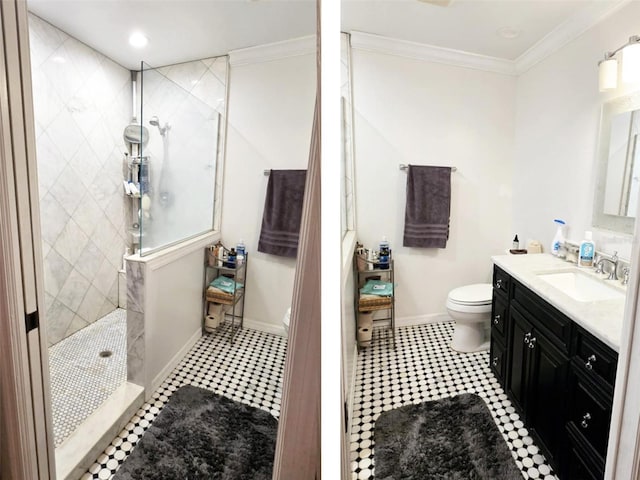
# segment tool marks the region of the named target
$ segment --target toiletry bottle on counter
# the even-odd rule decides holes
[[[592,267],[595,253],[595,245],[592,239],[592,231],[585,231],[585,238],[580,244],[578,256],[578,266],[585,267]]]
[[[514,250],[518,250],[520,249],[519,238],[518,240],[518,235],[516,234],[513,240],[512,245],[512,249]]]
[[[390,245],[388,241],[384,235],[380,243],[379,256],[379,260],[378,265],[380,269],[388,269],[389,267]]]
[[[565,222],[560,219],[553,219],[557,226],[557,230],[552,242],[551,249],[551,253],[556,256],[558,256],[562,244],[565,242],[564,229]]]
[[[242,265],[244,262],[246,250],[245,245],[242,239],[241,238],[237,245],[236,250],[237,257],[236,260],[238,266]]]

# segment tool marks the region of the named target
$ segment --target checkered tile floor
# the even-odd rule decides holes
[[[49,348],[50,379],[54,433],[54,444],[56,448],[126,380],[126,310],[118,309]]]
[[[237,333],[232,345],[224,331],[203,336],[153,395],[150,401],[142,406],[122,431],[83,476],[80,480],[103,479],[110,479],[127,457],[174,392],[182,385],[188,384],[207,389],[237,401],[263,409],[279,418],[281,395],[281,386],[287,340],[282,337],[244,328]]]
[[[358,355],[352,422],[350,457],[352,468],[352,480],[374,479],[375,470],[375,453],[373,434],[375,422],[381,412],[404,405],[439,399],[463,393],[475,393],[485,400],[525,479],[557,480],[551,468],[532,440],[514,408],[488,366],[488,351],[466,354],[453,351],[449,346],[453,328],[453,322],[398,328],[396,338],[396,349],[391,349],[383,342],[374,343]]]

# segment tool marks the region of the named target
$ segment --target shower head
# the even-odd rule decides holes
[[[149,121],[150,125],[155,126],[157,127],[161,135],[161,136],[165,136],[166,132],[171,128],[169,124],[165,123],[164,127],[160,126],[159,118],[157,116],[153,116]]]

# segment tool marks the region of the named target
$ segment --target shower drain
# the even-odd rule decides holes
[[[113,352],[109,350],[104,350],[99,353],[99,356],[103,358],[107,358],[113,355]]]

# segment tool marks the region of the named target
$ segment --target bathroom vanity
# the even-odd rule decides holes
[[[625,289],[617,283],[604,280],[591,269],[585,270],[546,254],[494,257],[493,290],[491,330],[490,365],[539,447],[562,480],[603,479],[619,344],[625,300]]]

